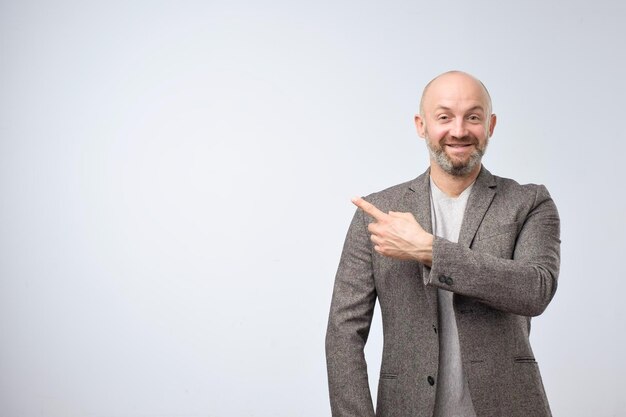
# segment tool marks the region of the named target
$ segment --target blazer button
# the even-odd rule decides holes
[[[450,277],[446,277],[445,279],[445,283],[450,286],[454,285],[453,284],[453,279]]]
[[[428,383],[432,386],[435,384],[435,380],[432,376],[428,376],[427,379]]]
[[[445,283],[446,281],[446,277],[444,275],[440,275],[439,278],[438,277],[440,283]]]

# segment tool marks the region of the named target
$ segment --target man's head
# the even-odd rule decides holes
[[[420,103],[420,113],[414,117],[419,136],[424,138],[431,156],[431,164],[435,163],[444,171],[450,175],[464,177],[478,172],[481,160],[496,124],[496,115],[492,114],[491,99],[485,86],[476,78],[466,73],[458,71],[451,71],[440,75],[426,85]]]

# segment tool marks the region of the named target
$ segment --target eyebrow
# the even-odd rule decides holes
[[[472,112],[478,110],[483,111],[484,113],[485,109],[480,105],[477,105],[467,110],[466,112]],[[435,109],[436,110],[442,110],[449,111],[452,109],[450,108],[442,105],[438,105]]]

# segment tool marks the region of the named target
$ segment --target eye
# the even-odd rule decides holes
[[[450,120],[449,119],[448,115],[444,114],[440,114],[442,115],[437,116],[437,120],[444,121]]]
[[[473,114],[469,116],[468,115],[468,120],[472,121],[477,122],[481,120],[481,117],[479,115]]]

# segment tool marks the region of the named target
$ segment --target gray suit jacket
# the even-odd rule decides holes
[[[543,312],[555,293],[560,261],[560,229],[557,209],[545,187],[540,185],[520,185],[512,180],[494,176],[483,167],[470,194],[458,243],[436,237],[434,241],[432,269],[413,261],[401,261],[381,256],[373,250],[366,226],[373,220],[358,209],[348,231],[336,277],[326,338],[326,351],[332,415],[336,417],[374,417],[363,349],[367,339],[377,297],[382,313],[384,343],[376,412],[377,417],[432,417],[437,381],[438,359],[437,311],[436,290],[442,288],[454,292],[454,303],[464,368],[475,409],[479,417],[542,417],[551,415],[538,368],[529,342],[530,318]],[[411,212],[426,231],[431,231],[429,170],[417,179],[371,195],[366,198],[383,211]]]

